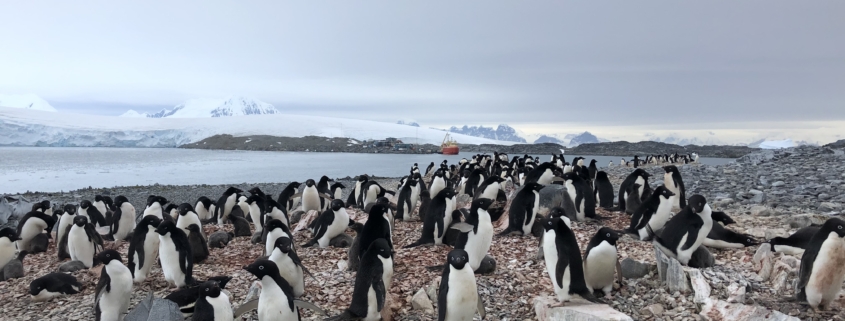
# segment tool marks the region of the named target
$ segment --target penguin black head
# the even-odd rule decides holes
[[[742,238],[743,236],[742,244],[747,247],[761,244],[761,242],[752,236],[747,234],[741,234]]]
[[[368,175],[364,174],[358,176],[357,181],[363,183],[368,181]]]
[[[157,233],[163,236],[168,234],[177,229],[177,228],[174,222],[167,220],[169,221],[164,221],[160,223],[156,229]]]
[[[545,186],[535,182],[529,182],[531,183],[526,183],[524,187],[522,188],[535,191],[539,191],[544,188],[544,187]]]
[[[292,186],[292,188],[296,188],[298,189],[301,185],[301,183],[297,182],[292,182],[287,186]]]
[[[101,195],[95,195],[95,202],[104,202],[103,196]]]
[[[44,210],[44,208],[41,203],[33,203],[32,208],[31,206],[31,211],[39,211],[43,212]]]
[[[540,217],[542,220],[541,224],[544,230],[544,231],[548,231],[554,229],[554,224],[555,220],[559,219],[561,216],[551,216],[551,218],[544,219],[541,215]],[[563,209],[561,209],[561,212],[563,212]]]
[[[292,242],[290,238],[284,237],[278,237],[275,242],[274,247],[279,249],[281,252],[286,254],[290,252],[292,248]]]
[[[678,168],[674,165],[666,165],[668,166],[664,166],[663,168],[666,173],[673,174],[678,173],[679,175],[679,171]]]
[[[165,214],[166,213],[170,213],[174,210],[177,210],[177,212],[179,208],[177,205],[170,203],[172,204],[168,204],[164,209]]]
[[[724,212],[720,211],[715,211],[711,213],[711,216],[714,221],[721,222],[725,225],[734,224],[736,223],[733,219]]]
[[[603,171],[599,171],[598,173],[597,171],[596,180],[602,179],[600,180],[605,180],[609,179],[607,173]]]
[[[35,296],[36,296],[42,292],[53,280],[46,278],[40,278],[33,280],[30,284],[30,292],[29,290],[30,295]]]
[[[256,202],[262,201],[264,200],[263,197],[259,196],[260,195],[253,194],[245,200],[245,203],[250,204],[250,205]]]
[[[64,212],[67,214],[74,215],[76,212],[76,207],[71,204],[66,204],[64,207]]]
[[[254,187],[247,191],[253,196],[257,195],[261,196],[265,195],[261,190],[259,187]]]
[[[380,238],[371,243],[366,253],[376,253],[377,255],[386,259],[392,257],[395,252],[390,246],[385,239]]]
[[[369,213],[369,217],[379,217],[385,214],[389,208],[386,205],[377,203],[371,207]]]
[[[16,241],[21,240],[21,239],[14,228],[8,227],[6,228],[0,229],[0,238],[6,237],[7,238],[12,242]]]
[[[270,276],[271,278],[275,275],[279,275],[279,271],[277,265],[272,261],[265,259],[258,259],[251,264],[243,268],[260,280],[266,276]]]
[[[343,201],[339,199],[333,199],[331,203],[331,208],[333,211],[337,211],[345,207],[345,205]]]
[[[201,233],[201,231],[200,227],[196,224],[191,224],[186,228],[192,233]]]
[[[565,210],[561,207],[555,207],[550,210],[548,217],[553,218],[559,217],[561,216],[565,216]]]
[[[347,187],[343,184],[339,182],[335,182],[337,183],[332,184],[330,188],[333,190],[337,188],[345,188]]]
[[[305,183],[306,187],[312,187],[316,185],[316,182],[312,179],[307,179]]]
[[[824,223],[821,228],[817,233],[823,233],[819,235],[830,235],[830,233],[835,233],[841,238],[845,237],[845,223],[842,219],[836,218],[831,218]]]
[[[161,196],[155,196],[151,199],[149,199],[149,201],[148,205],[152,205],[154,203],[159,203],[159,205],[163,205],[168,203],[168,200],[165,198]]]
[[[448,264],[456,269],[460,270],[464,268],[468,261],[468,254],[465,250],[461,249],[454,249],[449,252],[447,256],[447,260]]]
[[[181,203],[183,204],[179,205],[178,210],[180,216],[184,216],[188,214],[190,212],[194,212],[194,209],[192,205],[188,203]]]
[[[159,226],[162,220],[159,218],[153,215],[145,215],[141,220],[138,225],[149,226],[147,227],[151,226],[155,228]]]
[[[500,176],[494,176],[494,178],[495,182],[500,183],[502,183],[506,181],[506,179],[504,177]]]
[[[649,178],[652,175],[640,168],[638,168],[634,171],[634,175],[643,177],[645,179]]]
[[[84,200],[79,203],[80,208],[85,209],[86,209],[93,205],[92,204],[89,200]]]
[[[619,238],[619,233],[616,231],[608,227],[602,227],[597,233],[594,237],[601,241],[605,241],[611,245],[615,246],[617,241]]]
[[[657,194],[666,199],[668,199],[673,196],[675,196],[675,194],[663,185],[661,185],[655,189],[653,193]],[[639,186],[637,186],[633,188],[639,188]],[[633,184],[636,185],[640,185],[638,184]]]
[[[122,263],[122,261],[119,253],[115,250],[111,249],[107,249],[98,253],[95,257],[95,261],[100,262],[106,265],[110,263],[111,261],[116,260],[121,263]]]
[[[118,207],[122,206],[123,203],[127,203],[128,202],[128,198],[122,195],[120,195],[114,198],[114,204],[117,208]]]
[[[271,231],[277,228],[281,228],[285,231],[287,231],[287,226],[280,220],[276,219],[272,219],[266,223],[266,227],[268,231]]]
[[[103,196],[103,201],[106,205],[110,207],[114,205],[114,202],[112,198],[108,196]]]
[[[74,216],[73,224],[80,227],[84,227],[88,222],[88,218],[86,216],[80,215],[75,217]]]
[[[407,180],[407,185],[412,186],[417,186],[418,183],[417,180],[412,177]]]
[[[475,200],[471,203],[471,208],[476,209],[481,209],[486,210],[493,204],[493,200],[486,198],[479,198]]]
[[[328,184],[329,181],[331,181],[327,176],[323,175],[320,180],[320,184],[322,185],[323,184]]]
[[[696,213],[701,213],[704,209],[707,204],[706,198],[702,195],[696,194],[689,198],[688,205],[692,207],[693,211]]]
[[[597,160],[595,159],[591,159],[590,164],[591,166],[596,164],[597,162]]]
[[[235,187],[229,187],[224,193],[224,195],[230,195],[238,193],[242,193],[243,192],[242,190]]]
[[[199,286],[199,297],[210,297],[215,298],[219,296],[221,292],[220,286],[217,281],[206,281]]]
[[[386,207],[388,207],[388,206],[390,203],[389,199],[386,197],[380,197],[376,200],[376,204],[382,205]]]

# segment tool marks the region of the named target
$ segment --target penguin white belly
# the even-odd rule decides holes
[[[283,222],[285,226],[290,227],[289,221],[282,211],[275,207],[274,207],[272,211],[271,212],[266,214],[267,215],[271,217],[273,219],[277,219]],[[270,220],[265,217],[265,221],[269,221]],[[262,230],[263,232],[263,227]]]
[[[652,231],[655,232],[664,227],[665,225],[671,217],[672,213],[672,199],[665,199],[661,197],[660,202],[657,209],[653,214],[648,222],[648,226],[650,226]],[[644,235],[648,236],[648,233],[644,227],[640,232],[641,240],[644,240]]]
[[[162,210],[161,205],[160,204],[156,202],[157,203],[153,203],[153,205],[146,208],[143,213],[143,216],[152,215],[153,215],[159,218],[159,219],[163,219]],[[80,214],[82,214],[82,211],[80,211]],[[87,211],[86,214],[87,216]]]
[[[451,224],[452,218],[451,213],[453,212],[449,210],[449,204],[448,206],[449,201],[447,199],[447,204],[445,213],[443,219],[443,223],[444,221],[443,227],[444,231],[441,231],[438,225],[435,225],[435,232],[434,239],[436,245],[444,244],[442,242],[445,235],[445,230],[447,230]]]
[[[16,252],[18,252],[17,246],[16,242],[9,240],[9,238],[4,237],[0,239],[0,271],[10,261],[16,257]]]
[[[617,249],[606,242],[601,242],[599,245],[591,249],[589,255],[585,261],[585,280],[591,292],[595,289],[602,289],[608,294],[612,288],[615,272],[617,257]]]
[[[240,208],[242,212],[245,216],[246,215],[250,214],[250,209],[249,204],[248,204],[242,200],[239,200],[237,204]],[[242,197],[243,199],[243,196]]]
[[[478,233],[476,234],[472,232],[469,233],[467,243],[464,250],[467,250],[469,263],[473,271],[477,270],[481,262],[487,254],[491,246],[493,231],[493,227],[488,215],[486,222],[484,218],[480,217],[478,229]]]
[[[432,182],[430,188],[430,196],[432,199],[435,198],[438,193],[446,187],[445,180],[439,177],[435,177]]]
[[[407,211],[405,212],[408,216],[412,212],[417,205],[419,201],[420,189],[419,182],[418,185],[412,186],[411,189],[411,199],[410,203],[411,208]]]
[[[186,235],[190,235],[190,230],[188,230],[188,226],[195,224],[200,227],[200,234],[202,234],[202,224],[197,215],[193,213],[189,212],[189,213],[183,216],[180,215],[178,220],[176,226],[184,231]]]
[[[319,211],[321,207],[320,198],[319,193],[315,187],[305,187],[302,193],[302,210],[306,212],[306,213],[311,210]]]
[[[301,267],[297,266],[288,255],[283,253],[279,249],[274,249],[272,254],[269,259],[276,264],[282,277],[290,284],[293,289],[293,294],[296,299],[304,293],[304,279]]]
[[[195,207],[197,215],[201,220],[205,220],[209,219],[211,215],[209,209],[205,208],[205,207],[202,202],[198,202]]]
[[[277,320],[300,320],[295,306],[291,309],[286,295],[270,276],[264,276],[261,281],[262,285],[262,292],[259,297],[258,310],[258,317],[260,321]]]
[[[635,183],[640,185],[639,189],[638,190],[638,194],[641,198],[642,197],[645,185],[645,181],[641,176],[636,179]],[[627,201],[627,198],[626,199]]]
[[[365,207],[370,204],[375,203],[377,198],[380,191],[380,188],[376,185],[371,185],[366,192],[366,194],[364,200],[364,205]]]
[[[535,200],[531,211],[527,211],[525,215],[529,216],[525,218],[522,228],[523,235],[530,235],[532,231],[534,222],[537,214],[537,210],[539,209],[539,203],[540,199],[538,191],[533,191]]]
[[[811,275],[805,289],[807,301],[814,309],[820,305],[827,308],[832,301],[836,299],[845,279],[845,241],[832,231],[824,241],[814,262]]]
[[[113,237],[117,240],[124,240],[135,227],[135,216],[136,214],[134,206],[133,206],[127,202],[121,205],[121,216],[119,222],[119,228]]]
[[[21,240],[17,242],[19,243],[20,250],[29,250],[29,244],[32,239],[43,231],[47,226],[46,222],[45,222],[39,218],[31,217],[26,222],[22,228],[20,235]]]
[[[63,293],[59,292],[50,292],[46,289],[43,289],[36,295],[31,296],[31,301],[36,302],[41,302],[48,301],[54,298],[59,297],[64,295]]]
[[[114,260],[104,267],[110,278],[110,286],[111,288],[109,292],[103,291],[100,298],[99,305],[102,313],[101,320],[122,320],[124,315],[128,310],[132,290],[133,286],[131,273],[128,269],[118,261]]]
[[[98,201],[93,203],[94,207],[102,214],[103,214],[104,216],[107,211],[105,203],[101,201]]]
[[[449,265],[450,271],[448,283],[449,288],[446,297],[448,303],[446,309],[446,320],[455,321],[472,321],[477,309],[478,297],[477,286],[474,273],[471,269],[465,268],[458,270]]]
[[[349,217],[344,208],[340,208],[342,209],[334,213],[334,219],[327,229],[323,236],[318,240],[319,246],[322,248],[328,247],[331,240],[341,234],[347,229],[349,222]]]
[[[784,253],[790,255],[803,255],[805,249],[799,247],[795,247],[786,245],[775,245],[773,248],[774,252],[779,252]]]
[[[185,286],[185,274],[180,267],[179,254],[174,243],[170,237],[160,236],[160,249],[159,251],[162,269],[166,281],[179,287]]]
[[[480,196],[480,198],[485,198],[490,199],[495,201],[498,195],[498,192],[500,188],[500,184],[496,183],[495,183],[488,185],[484,190]]]
[[[261,215],[260,210],[256,203],[254,202],[254,203],[249,205],[248,210],[248,212],[250,216],[255,227],[255,231],[260,233],[263,229],[263,227],[261,223]]]
[[[556,278],[556,270],[558,259],[558,251],[555,243],[556,233],[552,230],[546,232],[543,238],[543,251],[544,259],[546,264],[547,272],[552,282],[556,294],[561,301],[569,299],[568,288],[569,290],[569,267],[566,268],[564,276],[562,280],[562,284],[558,284]]]
[[[664,184],[671,192],[675,194],[674,196],[670,197],[671,202],[673,207],[680,208],[680,191],[678,186],[676,186],[673,178],[671,173],[664,173]]]
[[[582,200],[582,204],[578,205],[576,201],[577,190],[576,189],[570,180],[567,180],[565,184],[566,190],[573,204],[575,204],[576,212],[576,218],[578,221],[582,221],[585,219],[584,208],[584,200]]]
[[[225,293],[221,291],[217,298],[210,297],[206,297],[207,302],[213,307],[214,314],[214,321],[233,321],[234,317],[232,308],[228,297]]]
[[[150,229],[146,234],[143,246],[144,252],[144,266],[140,267],[137,265],[140,263],[137,252],[133,253],[134,257],[133,259],[135,263],[134,282],[141,283],[145,281],[152,267],[155,263],[155,260],[159,251],[159,245],[160,241],[158,233],[154,229]]]
[[[551,170],[550,169],[546,169],[541,175],[537,182],[542,185],[547,185],[551,183],[552,179],[554,176]]]
[[[744,245],[740,243],[732,243],[721,240],[718,240],[707,238],[702,242],[702,246],[703,245],[710,248],[719,248],[723,249],[730,248],[744,248]]]
[[[711,216],[712,210],[708,204],[705,204],[704,210],[699,214],[704,223],[698,232],[695,243],[688,249],[682,250],[683,245],[686,241],[688,234],[683,237],[677,248],[678,260],[685,265],[688,263],[692,255],[704,241],[712,228],[713,222]]]
[[[376,293],[372,285],[371,285],[368,291],[367,296],[368,300],[367,305],[367,316],[362,320],[367,321],[378,321],[382,320],[380,311],[378,309]],[[387,289],[385,294],[386,296],[388,291]]]
[[[280,237],[289,237],[281,228],[276,228],[268,233],[265,245],[265,254],[272,254],[275,244],[276,240]]]
[[[94,244],[90,242],[84,228],[73,224],[68,236],[68,248],[71,260],[75,260],[80,261],[88,268],[92,267],[93,263],[93,258],[95,253]]]
[[[390,292],[390,288],[392,283],[392,279],[394,274],[393,265],[393,258],[385,258],[378,256],[382,264],[383,268],[383,272],[382,277],[385,288],[387,292]]]
[[[224,206],[222,210],[222,215],[218,217],[218,225],[223,225],[226,221],[233,208],[236,204],[237,200],[237,194],[233,194],[228,197],[227,198],[224,204]]]
[[[56,234],[57,232],[56,244],[58,245],[66,235],[65,231],[67,227],[72,224],[75,215],[63,214],[59,220],[58,228]],[[133,221],[134,223],[134,216]]]

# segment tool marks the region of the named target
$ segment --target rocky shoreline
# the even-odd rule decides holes
[[[761,320],[845,320],[845,297],[834,303],[832,313],[816,313],[800,303],[787,301],[785,297],[794,295],[792,287],[800,257],[767,253],[762,246],[726,250],[710,249],[716,266],[709,268],[668,267],[672,261],[661,261],[650,243],[637,241],[627,236],[620,239],[618,246],[625,278],[621,286],[607,301],[610,307],[635,320]],[[726,211],[737,223],[727,228],[762,239],[787,235],[799,228],[834,217],[842,217],[845,198],[845,156],[841,150],[819,147],[800,147],[784,150],[755,152],[727,165],[679,165],[689,195],[702,193],[715,210]],[[511,320],[542,319],[561,311],[547,307],[552,287],[543,261],[536,259],[537,239],[533,237],[508,236],[494,239],[490,254],[497,261],[497,270],[491,274],[477,276],[478,285],[486,306],[489,320]],[[0,314],[15,319],[75,320],[85,318],[90,310],[98,273],[93,269],[73,273],[90,288],[81,294],[46,303],[30,303],[25,292],[31,280],[57,268],[53,244],[47,252],[26,257],[26,277],[6,281],[3,286],[11,290],[0,294],[0,301],[9,302],[0,308]],[[440,264],[450,248],[445,245],[397,250],[395,277],[389,304],[395,320],[434,320],[437,315],[427,307],[435,306],[440,273],[426,271],[423,267]],[[303,249],[299,255],[320,282],[307,279],[305,299],[335,314],[348,305],[355,274],[341,268],[346,257],[346,249]],[[95,194],[126,195],[139,209],[148,194],[160,194],[175,202],[194,202],[200,196],[217,197],[227,186],[207,185],[185,186],[153,185],[80,190],[64,193],[22,195],[32,200],[50,199],[58,203],[92,199]],[[241,304],[253,279],[239,267],[260,255],[247,239],[237,238],[224,249],[214,249],[211,262],[195,266],[199,278],[226,273],[235,277],[228,287],[235,307]],[[577,222],[572,226],[582,250],[601,225],[619,229],[627,227],[630,219],[626,214],[597,210],[606,219],[599,222]],[[137,287],[133,295],[133,305],[152,290],[158,297],[167,294],[160,271],[155,267],[150,281]],[[421,222],[397,222],[394,242],[400,247],[413,242],[419,235]],[[604,169],[616,187],[634,169],[617,166]],[[276,195],[287,183],[272,184],[236,184],[244,190],[257,186],[267,193]],[[653,188],[662,184],[662,167],[647,166]],[[307,231],[295,233],[295,244],[304,244],[310,236]],[[376,178],[386,188],[396,189],[397,179]],[[303,312],[303,319],[321,319],[308,312]],[[337,180],[351,187],[351,177]],[[495,224],[497,234],[508,224]],[[353,215],[360,218],[367,215],[352,209]],[[217,226],[206,226],[207,231],[218,230]],[[553,202],[550,197],[543,200],[546,205]]]
[[[659,154],[672,154],[677,153],[681,154],[696,153],[703,157],[730,158],[737,158],[755,152],[761,149],[742,146],[716,145],[699,146],[697,145],[689,145],[683,146],[659,142],[644,141],[632,143],[625,141],[616,141],[618,142],[595,143],[582,144],[572,148],[567,148],[567,153],[577,155],[596,155],[613,156],[632,157],[636,155],[643,157],[646,155]]]

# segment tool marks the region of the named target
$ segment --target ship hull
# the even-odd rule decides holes
[[[459,152],[459,147],[457,146],[447,146],[441,148],[441,154],[446,155],[457,155]]]

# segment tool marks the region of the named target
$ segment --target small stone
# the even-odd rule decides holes
[[[69,261],[60,265],[58,269],[60,273],[61,272],[66,273],[70,273],[86,269],[86,267],[83,262],[79,261]]]
[[[791,228],[801,228],[809,226],[813,224],[822,224],[826,221],[825,217],[813,214],[802,214],[798,215],[795,215],[789,218],[788,222]]]
[[[835,211],[841,208],[841,205],[836,203],[830,202],[823,202],[818,206],[819,211],[827,212],[834,211]]]
[[[781,181],[777,181],[773,183],[770,185],[773,187],[780,187],[785,185],[785,182]]]
[[[345,271],[348,267],[348,261],[344,260],[340,260],[339,262],[338,260],[337,266],[339,271]]]
[[[634,260],[630,258],[626,258],[620,263],[622,276],[627,279],[638,279],[648,275],[649,271],[657,269],[655,265],[650,265]]]
[[[745,303],[746,287],[742,286],[737,283],[732,283],[727,287],[729,297],[727,301],[731,303]]]
[[[664,307],[660,304],[656,303],[645,307],[640,310],[640,314],[646,316],[658,316],[662,315],[664,311]]]
[[[685,271],[689,277],[691,286],[695,295],[693,301],[696,303],[701,304],[705,303],[709,299],[711,292],[711,288],[709,284],[702,274],[698,269],[691,268],[687,268]]]
[[[420,288],[412,298],[411,302],[413,309],[422,311],[426,313],[434,313],[434,308],[432,302],[429,298],[425,290],[425,289]]]
[[[751,215],[756,216],[770,216],[775,215],[775,211],[770,208],[766,206],[759,205],[755,205],[750,208]]]

